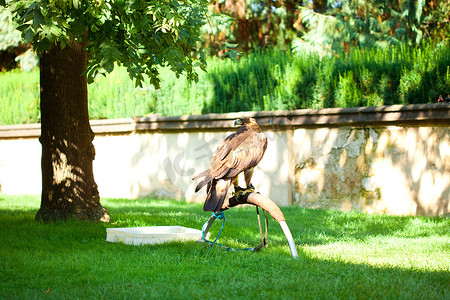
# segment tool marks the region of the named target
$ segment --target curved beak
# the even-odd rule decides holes
[[[241,126],[243,123],[242,119],[237,119],[234,123],[235,128],[237,126]]]

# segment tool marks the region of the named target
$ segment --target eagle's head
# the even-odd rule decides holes
[[[257,124],[257,123],[254,118],[250,117],[242,117],[244,118],[237,119],[234,124],[236,126],[240,126],[248,124]]]

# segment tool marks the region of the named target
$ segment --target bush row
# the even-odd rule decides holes
[[[161,69],[162,84],[161,89],[156,90],[150,85],[135,89],[124,68],[117,68],[106,78],[99,78],[89,86],[89,110],[92,119],[133,117],[153,113],[163,115],[174,115],[216,113],[240,111],[276,110],[312,108],[370,106],[435,102],[440,95],[447,96],[450,92],[450,46],[448,42],[437,45],[427,44],[419,48],[410,48],[404,45],[387,49],[355,49],[348,54],[323,57],[313,54],[293,54],[274,50],[261,53],[253,53],[233,61],[214,58],[208,59],[208,73],[200,72],[198,83],[189,83],[184,78],[178,79],[168,70]],[[30,73],[23,73],[16,71],[0,74],[0,124],[39,122],[39,102],[38,69]]]

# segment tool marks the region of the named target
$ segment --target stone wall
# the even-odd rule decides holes
[[[295,130],[293,141],[297,145],[294,181],[294,202],[302,206],[336,208],[345,210],[356,209],[372,213],[384,213],[400,215],[442,215],[448,213],[450,180],[450,132],[448,127],[399,127],[390,126],[374,128],[343,128],[312,130],[304,129]]]
[[[191,180],[193,176],[207,168],[217,146],[227,135],[236,130],[233,125],[235,119],[244,116],[254,116],[268,137],[268,146],[265,156],[256,168],[252,182],[257,190],[273,199],[279,205],[296,205],[347,210],[355,209],[371,213],[384,213],[398,215],[447,215],[449,211],[450,167],[450,104],[427,104],[421,105],[393,106],[364,108],[228,113],[196,116],[167,117],[149,116],[129,119],[92,121],[91,126],[96,135],[94,142],[96,157],[94,161],[94,174],[101,197],[132,198],[147,196],[202,202],[205,198],[205,189],[194,193],[196,183]],[[0,189],[4,194],[39,194],[41,190],[39,124],[0,126]]]

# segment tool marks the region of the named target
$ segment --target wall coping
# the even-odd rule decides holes
[[[377,127],[406,125],[411,126],[450,126],[450,104],[444,103],[428,104],[393,105],[389,106],[344,108],[308,109],[280,111],[239,112],[233,113],[177,116],[166,117],[157,115],[148,115],[140,117],[104,120],[90,120],[92,129],[96,135],[128,134],[135,132],[205,131],[233,129],[234,119],[246,116],[254,117],[263,129],[282,130],[309,127],[339,127],[343,126],[360,127],[373,126]],[[40,137],[40,123],[31,124],[9,125],[0,126],[0,139],[35,138]]]

